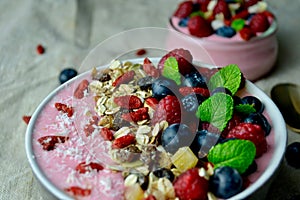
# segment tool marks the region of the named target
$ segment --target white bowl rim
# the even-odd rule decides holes
[[[274,146],[276,146],[272,157],[270,163],[266,169],[254,183],[238,194],[228,199],[231,200],[242,199],[247,197],[251,195],[265,184],[269,180],[279,167],[280,164],[284,156],[285,149],[287,144],[287,132],[285,122],[281,113],[273,101],[258,87],[254,84],[248,80],[246,80],[246,87],[247,91],[251,94],[255,93],[263,102],[266,110],[272,120],[273,129],[275,129],[277,134],[274,138],[275,142]],[[46,97],[39,105],[33,114],[27,128],[25,138],[25,147],[27,158],[34,174],[41,184],[54,196],[60,199],[74,199],[51,183],[43,172],[39,167],[35,158],[33,150],[32,140],[32,136],[36,120],[46,104],[60,91],[64,88],[69,86],[70,83],[79,79],[91,72],[91,69],[77,76],[63,84],[58,87],[49,94]],[[143,59],[141,57],[136,59],[128,59],[125,61],[130,61],[134,63],[142,63]],[[210,68],[214,68],[215,66],[208,64],[200,62],[195,62],[199,64],[204,67]],[[158,62],[160,58],[149,58],[153,63]],[[108,64],[103,66],[97,67],[97,69],[104,69],[108,67]]]

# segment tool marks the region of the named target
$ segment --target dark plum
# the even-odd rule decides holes
[[[185,146],[189,146],[192,142],[194,138],[194,135],[186,124],[175,123],[166,128],[163,132],[161,138],[162,145],[165,149],[167,151],[171,153],[175,153],[178,149]]]
[[[184,86],[193,87],[199,87],[206,88],[207,86],[206,80],[205,77],[203,77],[198,71],[194,71],[190,73],[185,75],[184,79],[183,80],[183,84]]]
[[[287,163],[291,166],[297,169],[299,169],[300,167],[300,142],[294,142],[290,144],[289,144],[286,149],[285,156]]]
[[[254,105],[252,106],[255,108],[256,112],[262,113],[264,109],[264,106],[262,102],[257,98],[253,96],[246,96],[242,98],[243,105],[244,104]]]
[[[177,86],[175,82],[173,80],[167,79],[157,79],[153,82],[152,87],[152,96],[157,99],[159,100],[168,95],[174,95],[175,91],[177,90]]]
[[[61,84],[62,84],[69,80],[73,78],[78,74],[76,70],[72,68],[65,68],[67,69],[63,69],[60,73],[59,76],[59,80]]]
[[[241,176],[236,169],[226,166],[222,166],[224,167],[217,168],[214,173],[211,177],[209,181],[210,187],[210,189],[215,196],[219,198],[223,198],[226,199],[231,197],[235,195],[241,191],[242,189],[243,181]]]
[[[244,118],[243,122],[248,123],[250,123],[260,125],[265,132],[266,137],[267,136],[269,135],[271,130],[271,126],[270,124],[264,115],[260,113],[253,113],[249,114],[246,118]]]

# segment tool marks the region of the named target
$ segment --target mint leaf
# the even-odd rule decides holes
[[[222,144],[220,143],[215,146],[209,151],[208,156],[208,160],[213,163],[215,168],[217,168],[223,166],[228,166],[236,169],[240,173],[244,173],[253,161],[255,158],[256,153],[256,149],[255,144],[248,140],[233,139],[235,140],[230,140]]]
[[[162,75],[167,78],[171,79],[175,81],[177,85],[180,85],[181,83],[181,76],[179,72],[178,62],[177,61],[175,57],[168,57],[164,63],[164,67]]]
[[[211,92],[212,91],[218,87],[224,87],[230,90],[233,96],[236,93],[240,85],[242,76],[241,72],[237,65],[233,64],[232,65],[228,65],[222,68],[217,72],[213,75],[209,81],[208,86]]]
[[[232,21],[231,26],[234,30],[238,32],[239,31],[245,26],[245,20],[243,19],[236,19]]]
[[[256,112],[256,109],[252,106],[254,105],[246,104],[238,104],[240,105],[236,105],[234,108],[237,112],[242,113],[248,115],[248,114]]]
[[[198,109],[195,115],[203,121],[210,122],[210,123],[221,131],[223,131],[226,126],[228,122],[231,118],[233,113],[233,100],[231,96],[227,94],[223,93],[217,93],[205,100],[198,108]]]

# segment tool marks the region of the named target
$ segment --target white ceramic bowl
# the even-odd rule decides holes
[[[230,198],[232,200],[249,198],[250,199],[263,199],[263,196],[267,190],[270,182],[274,178],[282,160],[286,146],[287,136],[285,123],[281,114],[271,99],[250,81],[246,81],[245,89],[242,91],[242,95],[250,94],[259,98],[265,106],[265,111],[271,122],[272,127],[272,131],[267,138],[270,147],[268,152],[263,155],[260,159],[264,160],[269,159],[268,163],[265,163],[265,167],[261,166],[261,161],[257,161],[260,170],[256,176],[258,176],[257,180],[242,192]],[[33,173],[38,181],[46,191],[42,194],[49,199],[72,199],[72,198],[52,183],[47,176],[47,171],[43,171],[39,166],[34,149],[34,145],[35,143],[33,134],[39,117],[45,110],[45,106],[56,97],[61,92],[68,89],[71,84],[89,75],[91,72],[86,72],[76,77],[62,85],[49,94],[41,103],[33,114],[27,129],[25,142],[27,158],[32,169]],[[142,59],[136,59],[131,61],[134,63],[142,63]],[[152,61],[156,62],[160,59],[151,59]]]
[[[268,30],[262,34],[248,41],[238,41],[232,40],[225,38],[220,39],[219,35],[213,39],[200,38],[190,35],[185,31],[178,26],[176,26],[174,21],[170,18],[168,23],[168,27],[170,30],[179,32],[189,36],[194,42],[186,45],[186,49],[193,49],[193,56],[200,60],[205,61],[207,55],[203,54],[203,47],[205,49],[211,58],[214,63],[212,64],[219,66],[225,66],[229,64],[237,64],[247,79],[253,81],[257,80],[265,75],[269,73],[276,63],[278,51],[278,42],[276,36],[277,28],[277,22],[275,19]],[[167,45],[171,50],[175,47],[182,46],[186,41],[178,40],[178,37],[174,37],[174,35],[170,34],[167,40]],[[195,43],[202,47],[198,49],[195,49],[196,45],[193,43]],[[202,60],[202,55],[206,56]]]

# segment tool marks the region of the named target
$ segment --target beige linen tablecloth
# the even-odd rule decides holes
[[[178,1],[166,0],[149,1],[145,0],[107,0],[95,1],[55,0],[0,0],[0,7],[0,112],[0,193],[0,200],[30,199],[34,200],[42,198],[26,158],[24,142],[26,125],[22,120],[22,115],[31,115],[42,100],[54,89],[59,86],[58,75],[63,68],[70,67],[78,68],[88,52],[100,42],[117,33],[134,28],[145,27],[166,27],[168,17],[177,6]],[[278,18],[279,24],[278,38],[280,47],[279,52],[278,62],[271,74],[255,83],[259,87],[269,95],[272,86],[280,82],[291,82],[300,84],[300,46],[299,33],[300,5],[299,1],[289,1],[273,0],[269,2]],[[267,199],[287,199],[292,195],[300,192],[300,175],[299,170],[295,170],[284,163],[279,175],[270,188]],[[288,130],[289,142],[300,141],[300,135]],[[35,52],[37,44],[42,44],[46,49],[45,53],[40,55]],[[82,14],[80,18],[76,17],[79,10]]]

